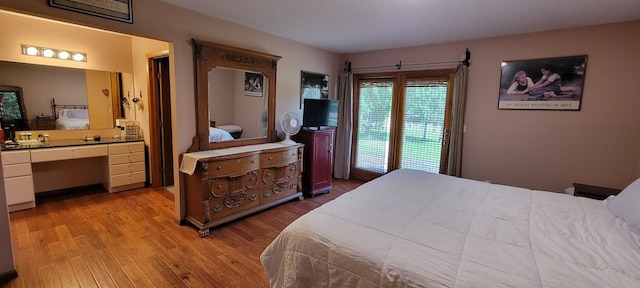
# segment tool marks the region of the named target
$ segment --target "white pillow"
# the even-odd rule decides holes
[[[71,109],[67,111],[67,114],[69,118],[86,119],[88,119],[88,110],[86,109]]]
[[[61,109],[63,110],[59,110],[58,113],[58,118],[68,118],[66,111],[67,113],[67,109]]]
[[[630,184],[616,196],[606,199],[606,207],[616,216],[624,220],[624,221],[628,226],[630,230],[640,235],[640,178]]]

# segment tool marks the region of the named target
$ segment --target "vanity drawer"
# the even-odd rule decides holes
[[[259,155],[251,155],[251,156],[232,159],[226,160],[212,161],[208,162],[208,176],[214,178],[241,175],[257,169],[259,168]]]
[[[144,152],[144,142],[137,142],[133,143],[111,144],[109,146],[109,154],[123,154],[137,152]]]
[[[62,160],[85,158],[95,157],[99,157],[108,155],[107,145],[90,145],[92,146],[80,147],[75,147],[43,149],[37,149],[31,151],[31,162],[35,163],[40,162],[44,162]]]
[[[73,159],[73,148],[56,148],[54,149],[37,149],[31,151],[31,159],[33,163],[53,161],[62,160]]]
[[[140,162],[144,162],[145,160],[145,156],[144,152],[138,152],[138,153],[110,155],[109,157],[109,161],[110,165],[122,164],[129,163]]]
[[[7,205],[11,205],[28,202],[35,201],[35,193],[33,181],[33,177],[29,175],[30,176],[25,176],[9,178],[4,180],[4,182],[6,193],[6,197]]]
[[[3,165],[3,174],[5,178],[9,178],[13,177],[24,176],[32,175],[32,171],[31,164],[29,163],[21,163],[23,164]]]
[[[2,153],[1,151],[2,163],[4,165],[10,164],[25,163],[30,163],[31,161],[30,152],[28,151],[3,151]]]
[[[111,187],[123,186],[126,185],[145,182],[146,180],[146,174],[143,170],[143,172],[137,172],[125,174],[111,176]]]
[[[123,174],[135,172],[145,172],[145,163],[143,162],[135,162],[137,163],[132,163],[113,165],[109,168],[110,170],[110,174],[113,175]]]
[[[75,158],[85,158],[94,157],[107,156],[108,154],[108,150],[107,145],[96,145],[92,146],[82,147],[73,148],[72,153],[72,157]]]
[[[298,157],[297,149],[291,149],[286,151],[266,153],[260,155],[260,163],[262,168],[269,167],[276,167],[285,166],[292,162],[297,161]]]

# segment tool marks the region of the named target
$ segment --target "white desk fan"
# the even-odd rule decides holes
[[[280,142],[283,144],[295,144],[296,142],[290,139],[290,136],[298,133],[301,128],[301,122],[300,118],[297,113],[293,112],[287,112],[281,119],[281,126],[285,134],[285,139]]]

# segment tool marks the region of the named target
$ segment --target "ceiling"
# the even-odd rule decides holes
[[[309,45],[341,54],[432,44],[576,27],[640,19],[640,0],[634,0],[474,0],[296,0],[161,0],[172,4]]]

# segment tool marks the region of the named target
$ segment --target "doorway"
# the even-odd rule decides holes
[[[173,170],[174,169],[173,158],[172,127],[171,122],[172,117],[171,112],[171,92],[169,66],[169,57],[166,55],[157,57],[149,58],[149,74],[150,88],[149,92],[150,112],[150,149],[149,154],[153,161],[150,161],[150,169],[151,187],[156,188],[170,186],[174,185]]]
[[[451,114],[451,103],[453,75],[451,70],[430,70],[426,71],[396,72],[354,75],[354,101],[355,105],[354,136],[351,171],[353,178],[367,181],[393,170],[402,168],[415,169],[435,173],[442,173],[446,170],[448,142],[448,130]]]

